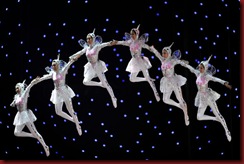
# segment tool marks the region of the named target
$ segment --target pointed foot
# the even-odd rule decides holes
[[[117,98],[113,97],[112,100],[112,101],[114,108],[117,108]]]

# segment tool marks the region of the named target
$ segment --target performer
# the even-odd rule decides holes
[[[208,81],[212,81],[220,83],[229,89],[233,88],[232,87],[228,82],[213,76],[216,72],[216,70],[214,66],[209,64],[209,61],[211,59],[212,55],[207,59],[209,60],[204,61],[201,62],[195,70],[192,66],[191,66],[187,64],[186,66],[190,71],[196,75],[197,79],[196,78],[196,83],[198,90],[195,100],[195,106],[198,107],[197,119],[201,121],[202,120],[212,120],[220,122],[223,127],[224,127],[226,136],[229,142],[231,141],[231,134],[228,128],[224,118],[220,113],[217,106],[216,101],[220,98],[219,94],[208,87]],[[212,109],[213,113],[215,116],[206,115],[205,112],[208,106]]]
[[[42,145],[45,151],[47,157],[48,156],[50,155],[49,148],[46,144],[43,138],[39,132],[37,130],[34,124],[34,123],[37,119],[32,110],[27,108],[28,99],[30,90],[34,84],[35,85],[37,82],[37,77],[36,79],[32,80],[30,84],[28,86],[25,84],[25,80],[21,83],[17,83],[15,87],[16,93],[13,101],[10,105],[11,107],[15,107],[16,106],[18,111],[14,119],[13,125],[15,125],[14,134],[15,136],[20,137],[32,137],[37,139]],[[26,125],[30,132],[31,133],[27,132],[23,131],[23,130]]]
[[[130,72],[130,81],[133,82],[140,82],[147,81],[150,85],[154,93],[155,97],[157,101],[160,101],[160,97],[157,91],[156,87],[154,83],[155,80],[150,77],[149,70],[152,66],[149,60],[146,56],[143,56],[141,52],[143,47],[144,48],[150,51],[150,47],[146,44],[149,38],[149,34],[145,33],[139,37],[139,29],[140,25],[138,25],[137,28],[132,28],[130,32],[130,34],[126,32],[125,33],[125,39],[124,41],[120,41],[114,40],[117,45],[129,46],[131,55],[132,57],[128,64],[126,68],[126,71]],[[138,77],[138,72],[142,71],[144,77]]]
[[[71,56],[70,55],[70,59],[74,58],[78,59],[81,55],[86,54],[86,57],[88,61],[86,65],[84,67],[84,77],[83,84],[89,86],[97,86],[101,87],[106,88],[111,98],[114,108],[117,108],[117,99],[114,94],[112,87],[109,84],[106,78],[105,73],[108,70],[106,66],[105,62],[99,59],[99,53],[101,49],[107,46],[111,46],[114,45],[114,42],[108,42],[102,43],[102,37],[98,35],[95,35],[95,30],[94,28],[93,32],[88,34],[86,40],[87,38],[87,42],[82,39],[81,38],[78,42],[83,49],[79,51]],[[94,78],[97,77],[101,81],[99,82],[91,80]]]
[[[82,135],[82,130],[76,113],[73,108],[72,101],[71,99],[75,96],[75,94],[71,88],[65,83],[66,76],[71,65],[75,60],[76,59],[69,59],[71,60],[67,63],[64,61],[59,59],[60,55],[58,55],[58,58],[52,61],[52,66],[50,67],[46,67],[45,69],[48,73],[39,79],[39,81],[47,80],[48,79],[52,79],[54,83],[54,88],[52,92],[50,100],[55,106],[55,110],[56,114],[76,124],[77,132],[78,130],[79,135]],[[69,113],[69,114],[63,111],[63,103],[65,103],[67,109]]]
[[[185,125],[188,126],[189,124],[189,118],[188,114],[187,105],[183,97],[182,92],[181,86],[183,86],[186,82],[186,78],[180,75],[176,74],[174,69],[176,65],[180,64],[181,66],[185,66],[186,61],[182,60],[180,60],[181,56],[181,54],[180,50],[175,50],[171,56],[172,51],[170,47],[174,44],[172,43],[171,45],[163,48],[162,51],[162,56],[152,45],[151,48],[153,52],[154,52],[156,56],[161,62],[161,69],[163,76],[160,81],[160,90],[162,94],[163,92],[163,102],[167,104],[175,106],[183,110],[184,114]],[[173,91],[175,95],[178,101],[179,102],[177,102],[170,98],[172,94]]]

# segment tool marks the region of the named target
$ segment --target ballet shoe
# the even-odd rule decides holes
[[[226,134],[227,140],[230,142],[232,138],[229,130],[228,132],[227,130]]]
[[[182,104],[180,104],[180,108],[183,110],[184,114],[185,125],[188,126],[190,124],[189,117],[187,114],[184,113],[187,113],[187,107],[185,103]]]
[[[117,98],[113,97],[112,100],[112,101],[114,108],[117,108]]]
[[[155,93],[155,97],[158,103],[160,101],[160,97],[158,93]]]
[[[79,135],[81,136],[82,134],[82,130],[80,125],[78,125],[80,124],[76,125],[76,129],[77,129]]]
[[[185,116],[184,120],[185,118],[185,125],[188,126],[190,124],[189,117],[190,116]]]
[[[47,158],[50,154],[49,147],[46,145],[44,148]]]
[[[79,123],[77,115],[74,116],[74,121],[76,125],[76,129],[77,129],[79,135],[81,136],[82,134],[81,126],[79,124],[81,123]]]

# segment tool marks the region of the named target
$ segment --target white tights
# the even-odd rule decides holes
[[[55,104],[55,110],[56,114],[64,118],[65,119],[75,123],[76,125],[77,130],[80,136],[82,134],[81,127],[79,124],[79,121],[77,115],[74,111],[71,99],[70,99],[68,100],[67,100],[63,102],[61,102],[57,104]],[[70,114],[65,113],[63,110],[63,103],[65,103],[67,109],[69,113]]]
[[[217,106],[216,102],[210,99],[208,99],[208,101],[206,105],[199,106],[197,115],[197,119],[201,121],[202,120],[211,120],[220,122],[224,129],[226,133],[227,138],[230,142],[231,140],[231,135],[229,130],[228,129],[226,122],[224,118],[220,113]],[[205,111],[206,111],[208,105],[209,105],[213,112],[214,116],[205,115]]]
[[[99,78],[100,82],[94,81],[91,80],[95,77],[88,77],[84,78],[83,83],[84,85],[91,86],[97,86],[101,87],[106,88],[112,100],[113,104],[116,109],[117,105],[117,100],[115,96],[112,88],[109,84],[104,73],[100,71],[97,71],[97,77]]]
[[[185,119],[185,124],[188,125],[189,125],[189,118],[187,109],[187,105],[183,98],[181,87],[177,86],[176,87],[172,87],[174,88],[170,91],[165,93],[163,93],[163,102],[167,104],[172,105],[179,108],[183,110]],[[170,98],[172,94],[173,90],[178,101],[178,103],[173,100]]]
[[[16,126],[14,131],[14,135],[18,137],[29,137],[36,138],[42,145],[46,153],[46,156],[49,156],[50,155],[49,148],[46,144],[43,138],[37,130],[34,124],[35,123],[29,122],[28,123],[21,125]],[[30,132],[31,133],[23,131],[23,129],[26,125],[27,126]]]
[[[133,82],[140,82],[147,81],[150,85],[154,93],[154,95],[157,101],[160,101],[160,97],[158,93],[153,79],[151,78],[147,69],[146,69],[142,70],[142,72],[144,77],[138,77],[138,73],[140,72],[131,73],[130,77],[130,81]]]
[[[63,118],[75,123],[74,116],[75,118],[75,112],[74,112],[72,103],[71,98],[70,100],[64,101],[64,102],[69,113],[70,114],[65,113],[63,110],[63,102],[56,104],[55,105],[55,110],[56,114],[62,117],[63,117]]]

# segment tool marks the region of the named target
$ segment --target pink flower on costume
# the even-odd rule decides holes
[[[60,81],[64,78],[63,77],[61,74],[57,74],[55,78],[54,76],[54,81]]]
[[[205,82],[207,82],[205,77],[203,76],[198,76],[196,81],[197,85],[203,85],[207,83]]]
[[[164,70],[172,68],[172,66],[170,62],[166,63],[164,63],[161,65],[161,69]]]
[[[23,100],[22,97],[18,97],[16,100],[16,104],[23,104]]]
[[[140,47],[141,46],[137,43],[133,44],[132,44],[130,48],[131,51],[135,53],[137,52]]]
[[[93,50],[88,51],[87,54],[87,58],[92,58],[95,53],[95,50],[91,49]]]

